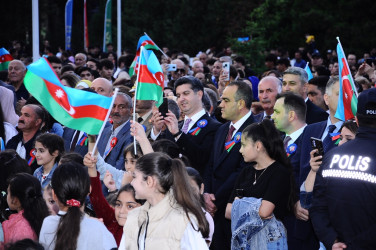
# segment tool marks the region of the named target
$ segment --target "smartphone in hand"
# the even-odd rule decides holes
[[[163,98],[163,103],[159,106],[158,110],[159,108],[159,111],[163,117],[166,117],[166,113],[168,113],[168,100],[167,98]]]
[[[318,138],[311,137],[310,140],[311,140],[311,144],[312,150],[316,149],[319,151],[315,153],[314,154],[315,157],[320,155],[323,156],[324,154],[323,144],[321,139],[316,139]]]
[[[230,63],[228,62],[223,62],[222,67],[224,76],[225,74],[226,76],[226,77],[225,81],[229,81],[230,79]]]

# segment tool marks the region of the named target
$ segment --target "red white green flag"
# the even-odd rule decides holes
[[[139,60],[140,50],[141,46],[145,46],[143,47],[148,50],[149,49],[159,50],[159,48],[150,37],[146,34],[139,38],[137,48],[136,55],[130,67],[129,71],[129,75],[132,76],[138,73],[137,71],[138,69],[138,64],[137,64]]]
[[[8,68],[9,63],[13,60],[13,58],[6,49],[2,48],[0,48],[0,71],[5,70],[9,69]]]
[[[100,132],[101,127],[106,120],[112,103],[112,98],[103,96],[98,94],[63,86],[48,61],[42,57],[42,58],[28,66],[28,70],[24,79],[24,83],[26,88],[48,111],[56,120],[67,127],[86,132],[87,134],[96,135]]]
[[[335,115],[336,118],[345,121],[354,118],[356,114],[357,110],[357,104],[358,102],[357,97],[358,95],[351,72],[348,65],[344,52],[338,37],[337,38],[338,42],[337,46],[337,50],[339,69],[339,95],[337,109]]]
[[[141,48],[139,63],[139,69],[138,80],[136,88],[136,99],[141,100],[152,100],[156,101],[156,106],[160,106],[163,101],[164,77],[161,66],[158,60],[153,51],[148,50]]]

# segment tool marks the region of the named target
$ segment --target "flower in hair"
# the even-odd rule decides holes
[[[74,207],[80,207],[80,201],[78,201],[74,199],[69,199],[71,200],[67,200],[66,203],[68,205]]]

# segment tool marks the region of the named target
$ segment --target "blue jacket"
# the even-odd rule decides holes
[[[232,232],[231,249],[287,249],[287,241],[285,229],[282,223],[276,219],[273,214],[271,219],[264,220],[260,218],[259,211],[262,199],[259,199],[251,197],[247,197],[240,199],[238,199],[233,202],[231,214],[231,228]]]
[[[130,122],[128,121],[126,125],[121,129],[117,135],[118,140],[116,144],[109,154],[105,158],[104,155],[107,143],[111,135],[112,131],[112,126],[105,128],[100,139],[99,138],[98,147],[98,153],[104,158],[107,163],[117,168],[117,169],[124,170],[124,163],[125,161],[123,153],[124,153],[124,149],[131,143],[133,142],[133,138],[130,133]]]

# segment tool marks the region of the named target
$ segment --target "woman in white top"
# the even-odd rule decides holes
[[[74,162],[68,162],[60,165],[55,171],[52,177],[51,183],[52,189],[52,194],[59,207],[59,211],[57,215],[48,216],[44,219],[39,238],[40,243],[47,249],[60,250],[80,250],[89,249],[108,250],[117,247],[114,237],[112,235],[100,221],[85,216],[83,212],[85,199],[89,193],[90,187],[90,179],[87,171],[84,166]]]
[[[119,249],[208,249],[207,245],[204,238],[208,236],[209,230],[209,226],[201,207],[199,197],[190,184],[190,180],[184,165],[179,159],[172,159],[167,155],[163,153],[151,153],[145,155],[138,159],[133,175],[133,179],[131,183],[135,190],[137,199],[147,199],[144,205],[131,211],[128,215],[127,221],[124,227],[124,231],[121,243]]]

